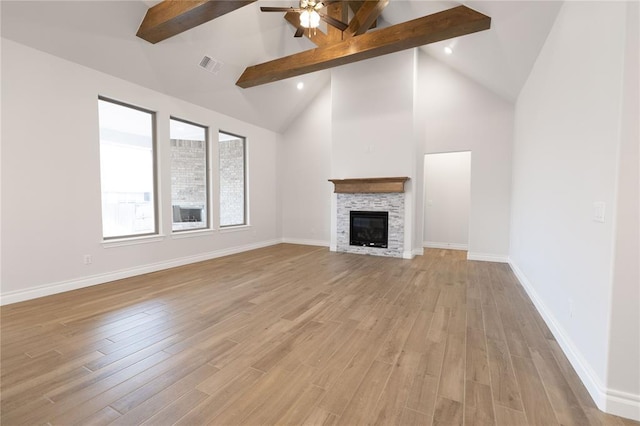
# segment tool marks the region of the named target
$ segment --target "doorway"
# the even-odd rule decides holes
[[[463,250],[468,250],[469,240],[469,229],[471,170],[471,152],[467,151],[457,152],[426,154],[424,164],[424,175],[425,201],[423,247]]]

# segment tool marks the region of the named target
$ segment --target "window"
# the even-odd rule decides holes
[[[245,138],[223,132],[219,132],[219,158],[220,180],[220,227],[242,225],[246,225],[246,183],[245,160]]]
[[[207,128],[202,126],[177,119],[171,117],[170,122],[171,193],[172,213],[172,231],[178,231],[208,228],[208,196],[209,192],[208,177],[208,160]]]
[[[100,167],[101,181],[103,237],[106,239],[120,237],[136,236],[157,233],[155,184],[154,135],[154,113],[107,99],[99,98]]]

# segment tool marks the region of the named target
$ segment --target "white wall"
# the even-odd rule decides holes
[[[2,261],[1,291],[3,304],[106,281],[116,278],[272,243],[278,240],[277,227],[276,134],[254,126],[32,49],[2,38]],[[169,159],[167,145],[170,115],[209,126],[216,141],[218,128],[247,136],[251,227],[233,232],[219,231],[198,234],[190,238],[171,237],[171,225]],[[157,111],[158,132],[160,225],[164,238],[149,243],[107,248],[102,244],[97,100],[98,94]],[[83,265],[83,254],[92,254],[93,264]],[[212,161],[214,177],[217,162]]]
[[[319,230],[326,226],[325,217],[318,217],[318,212],[326,208],[324,184],[327,168],[331,178],[386,176],[411,176],[406,186],[412,206],[406,206],[413,228],[413,234],[405,238],[410,242],[406,249],[418,255],[423,242],[424,153],[453,151],[473,151],[469,243],[470,257],[481,260],[506,261],[508,253],[513,105],[458,73],[442,65],[419,50],[411,50],[338,68],[332,71],[331,92],[328,100],[325,94],[316,99],[283,135],[283,150],[279,158],[282,176],[283,206],[295,206],[296,215],[304,214],[314,218],[313,224],[301,224],[283,212],[283,234],[286,239],[317,243],[325,238]],[[300,184],[290,180],[304,169]],[[302,189],[302,182],[312,187],[306,194]],[[329,130],[329,148],[322,143]]]
[[[279,183],[282,193],[282,235],[285,241],[316,245],[329,246],[330,241],[331,207],[333,184],[327,180],[331,178],[331,88],[328,84],[310,104],[294,121],[281,138],[279,162],[280,168]]]
[[[608,387],[610,392],[621,392],[624,399],[640,396],[640,209],[640,126],[638,121],[640,116],[639,98],[640,94],[640,68],[639,64],[640,44],[640,28],[639,24],[640,4],[635,2],[628,5],[626,36],[627,40],[624,71],[620,150],[618,155],[619,167],[617,189],[617,202],[615,242],[615,252],[609,345]],[[640,407],[636,407],[636,419],[640,421]]]
[[[625,44],[625,2],[565,2],[517,102],[516,117],[510,258],[513,267],[600,408],[613,410],[608,377],[613,255],[616,209],[616,182],[618,167]],[[593,220],[593,202],[605,202],[606,218],[603,224]],[[617,413],[628,415],[640,398],[635,403],[629,398],[614,408]],[[628,364],[616,366],[622,371],[637,371],[637,357],[634,366]],[[638,344],[637,336],[628,336],[631,344]],[[633,393],[632,388],[616,390]]]
[[[407,176],[411,178],[405,185],[405,257],[411,256],[414,242],[414,201],[417,187],[421,189],[421,183],[416,183],[415,156],[415,139],[413,123],[414,111],[414,78],[416,54],[415,50],[408,50],[339,67],[332,70],[331,103],[331,170],[332,178],[386,177],[395,176]],[[332,247],[335,246],[336,236],[332,234]],[[334,207],[332,216],[336,216]]]
[[[470,202],[470,179],[471,153],[467,151],[433,154],[426,154],[424,160],[425,203],[424,226],[424,247],[447,248],[466,250],[468,246],[469,210]]]
[[[410,50],[388,55],[335,68],[332,72],[332,161],[331,172],[333,178],[375,177],[382,176],[409,176],[412,171],[413,148],[413,69],[414,51]]]
[[[424,153],[471,151],[473,159],[471,166],[471,199],[470,203],[468,257],[477,260],[506,261],[509,250],[509,235],[511,180],[511,165],[514,105],[425,54],[421,55],[419,64],[418,97],[425,137],[424,144]]]
[[[3,162],[2,151],[2,110],[3,88],[4,84],[0,84],[0,295],[2,291],[2,251],[2,243],[1,245],[2,237],[2,186],[1,177],[3,176],[2,167]],[[1,37],[0,39],[0,83],[2,80],[2,61],[3,63],[2,47],[3,45]],[[1,26],[1,7],[0,9],[0,28]]]

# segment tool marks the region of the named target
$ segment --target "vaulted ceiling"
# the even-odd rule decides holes
[[[1,1],[2,36],[80,64],[275,131],[283,131],[330,78],[330,69],[246,89],[236,86],[236,81],[246,67],[317,47],[306,38],[293,38],[295,30],[280,13],[260,13],[260,6],[297,6],[297,1],[260,0],[156,44],[151,44],[137,37],[136,32],[148,8],[159,1],[5,1]],[[526,79],[559,10],[561,3],[550,1],[468,1],[463,4],[493,18],[490,30],[420,47],[427,53],[510,101],[515,100]],[[391,0],[378,21],[378,29],[455,7],[462,3],[450,1]],[[205,55],[224,64],[216,75],[205,71],[198,65]],[[444,46],[453,47],[453,55],[444,54]],[[299,92],[295,85],[301,80],[306,87]]]

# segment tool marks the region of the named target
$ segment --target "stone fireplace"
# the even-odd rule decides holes
[[[404,253],[405,215],[405,204],[404,183],[409,177],[396,177],[391,178],[339,179],[332,179],[337,195],[336,242],[336,251],[342,252],[402,258]],[[350,235],[350,217],[352,211],[361,212],[388,212],[388,222],[387,247],[373,247],[360,245],[352,245]]]

